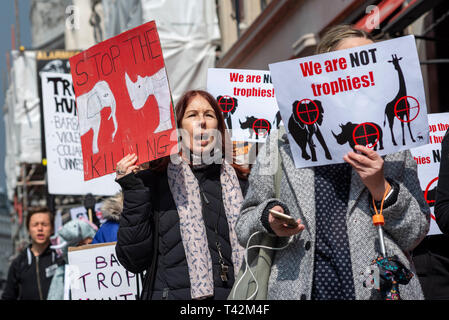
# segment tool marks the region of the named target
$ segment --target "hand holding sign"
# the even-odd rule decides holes
[[[116,176],[117,180],[129,174],[138,170],[139,166],[135,165],[138,159],[136,154],[129,154],[126,156],[117,163]]]
[[[344,160],[352,166],[358,173],[362,181],[368,189],[375,200],[378,201],[382,200],[384,193],[388,186],[388,183],[385,178],[383,169],[384,165],[384,160],[380,157],[378,153],[367,147],[360,145],[356,145],[355,150],[360,152],[363,154],[358,154],[354,152],[350,152],[344,156]]]

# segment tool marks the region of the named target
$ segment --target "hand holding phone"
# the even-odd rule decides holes
[[[281,220],[290,228],[295,228],[298,226],[298,222],[292,217],[288,215],[272,209],[269,210],[269,211],[276,219],[280,219]]]

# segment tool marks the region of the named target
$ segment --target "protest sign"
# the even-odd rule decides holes
[[[78,247],[70,247],[68,251],[68,260],[69,267],[66,271],[68,282],[70,283],[71,297],[72,300],[91,300],[95,299],[112,300],[136,300],[136,294],[138,294],[138,288],[142,288],[141,283],[136,275],[128,271],[120,265],[115,252],[115,242],[108,243],[89,245]]]
[[[428,128],[426,103],[419,60],[413,35],[303,58],[276,63],[269,65],[278,104],[288,135],[296,167],[306,167],[345,162],[342,157],[357,145],[365,145],[384,155],[419,146],[428,143]]]
[[[129,153],[135,153],[138,157],[137,165],[178,152],[176,125],[169,86],[159,39],[155,23],[151,21],[100,43],[70,58],[70,62],[79,120],[85,180],[96,178],[115,171],[117,162]]]
[[[79,206],[81,207],[75,207],[70,209],[70,215],[72,220],[80,219],[84,219],[85,220],[90,221],[86,208],[83,206]],[[105,222],[101,210],[103,202],[100,202],[95,204],[95,214],[101,223]]]
[[[223,113],[226,125],[231,133],[231,140],[236,141],[264,142],[268,134],[272,128],[279,128],[281,120],[269,71],[230,69],[208,68],[207,89],[216,99]]]
[[[40,50],[36,52],[36,60],[38,88],[39,95],[40,101],[40,110],[43,115],[43,102],[41,82],[41,72],[48,72],[65,73],[70,74],[70,69],[69,58],[79,53],[81,51],[51,50]],[[41,148],[42,146],[42,159],[46,159],[46,152],[45,139],[42,139]],[[45,137],[44,128],[44,121],[42,116],[41,119],[41,133],[43,137]]]
[[[440,234],[441,232],[435,220],[434,210],[436,189],[438,183],[438,179],[441,157],[441,143],[445,133],[449,127],[449,113],[439,113],[437,114],[428,114],[429,130],[429,144],[415,148],[410,150],[417,164],[418,177],[420,181],[420,185],[426,200],[430,207],[431,213],[431,223],[428,235]]]
[[[45,139],[46,143],[47,172],[48,176],[48,186],[50,194],[81,195],[89,193],[96,195],[112,195],[116,193],[120,190],[120,186],[114,182],[115,174],[110,174],[95,180],[89,181],[84,181],[83,174],[83,165],[77,113],[75,105],[75,96],[72,88],[72,79],[70,74],[47,72],[41,72],[40,76],[41,80],[42,97]]]

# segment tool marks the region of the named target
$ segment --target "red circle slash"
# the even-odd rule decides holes
[[[260,135],[265,136],[270,130],[270,128],[271,126],[269,121],[265,119],[258,119],[254,121],[253,125],[253,129],[256,134],[256,135]],[[260,133],[258,132],[261,131]]]
[[[424,194],[425,200],[426,200],[428,204],[434,203],[435,202],[434,198],[433,200],[428,200],[428,192],[430,188],[431,185],[439,179],[439,177],[437,177],[430,181],[430,182],[427,186],[425,191]]]
[[[420,110],[420,105],[417,99],[412,96],[404,96],[397,100],[395,105],[394,107],[394,111],[396,118],[402,122],[408,123],[416,119],[419,114]],[[408,97],[416,102],[416,106],[410,106],[408,102]],[[410,118],[410,114],[412,109],[417,109],[415,116],[411,119]],[[401,117],[398,115],[404,112],[406,113],[406,117],[404,117],[408,120],[402,120],[401,118],[404,118],[403,113]],[[400,109],[397,108],[400,106]]]
[[[363,145],[368,147],[369,148],[374,148],[374,146],[378,143],[379,139],[379,131],[377,127],[373,124],[369,122],[368,122],[357,125],[353,131],[353,140],[356,145]],[[369,137],[372,136],[376,136],[376,141],[370,146],[368,146],[369,142]],[[370,128],[374,128],[374,132],[372,129]]]
[[[304,124],[311,125],[315,123],[318,120],[319,116],[319,109],[315,102],[309,99],[303,99],[297,103],[296,108],[296,112],[298,117]],[[310,101],[313,105],[313,107],[309,109],[309,105]],[[302,102],[306,101],[306,103]]]
[[[219,98],[221,99],[218,100],[218,104],[220,107],[222,111],[222,112],[227,113],[233,110],[235,106],[235,103],[233,98],[229,96],[226,95]],[[224,99],[225,99],[225,101],[221,101]]]

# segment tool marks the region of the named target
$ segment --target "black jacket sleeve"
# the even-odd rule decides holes
[[[439,172],[439,176],[435,199],[435,215],[436,221],[440,229],[444,234],[449,235],[449,131],[448,129],[442,142],[441,155],[441,159]]]
[[[18,266],[19,262],[20,256],[17,258],[12,262],[8,272],[8,275],[5,289],[2,295],[2,300],[17,300],[19,297],[19,285],[17,275]]]
[[[144,184],[142,180],[135,174],[131,173],[116,181],[122,188],[124,197],[123,210],[121,214],[117,236],[116,250],[117,256],[121,264],[129,271],[134,273],[138,273],[147,269],[151,264],[153,253],[154,230],[153,213],[153,209],[150,196],[150,186]]]

